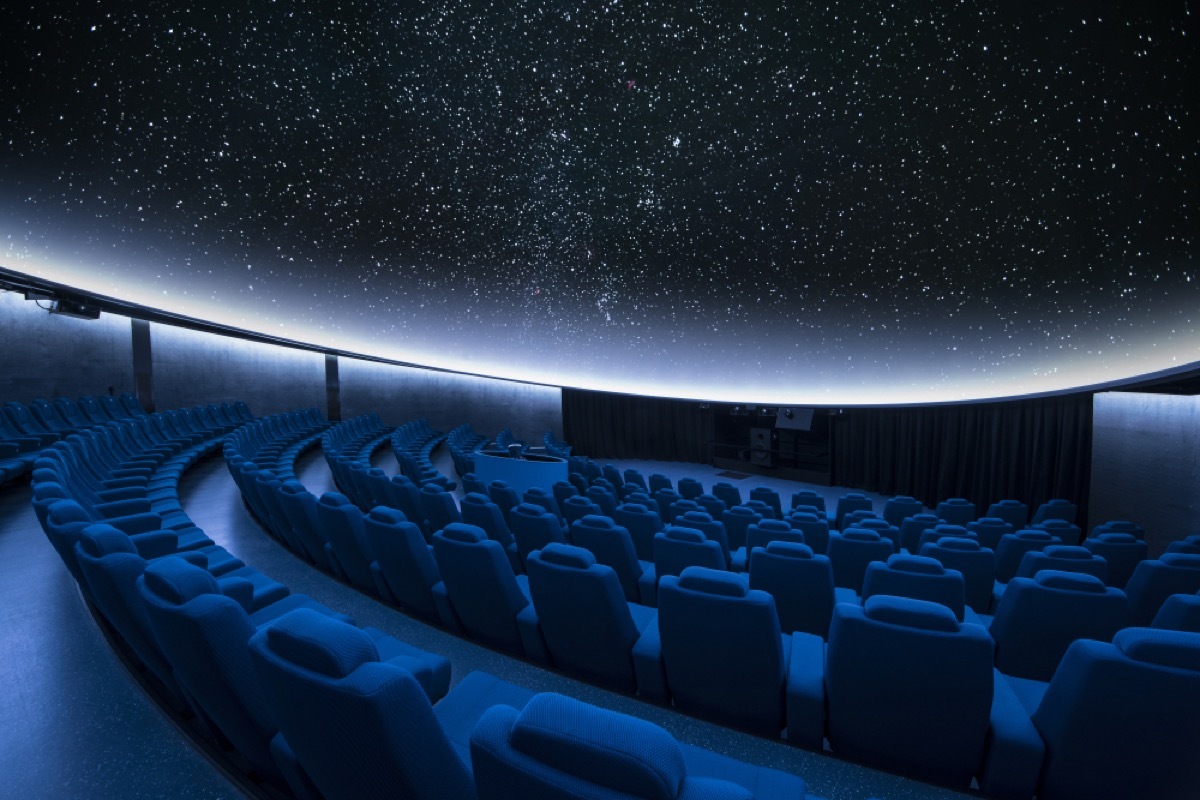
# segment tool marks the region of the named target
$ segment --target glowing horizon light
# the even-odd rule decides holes
[[[115,7],[100,25],[44,5],[0,15],[19,69],[4,74],[6,147],[0,155],[0,265],[172,314],[364,356],[513,380],[653,396],[780,405],[900,405],[1023,397],[1126,382],[1200,363],[1200,222],[1194,196],[1200,181],[1200,118],[1184,99],[1200,79],[1184,7],[1129,8],[1081,26],[1071,9],[945,6],[906,19],[867,7],[743,9],[724,4],[586,6],[567,11],[532,2],[387,5],[317,0],[283,17],[257,7],[181,7],[158,19]]]

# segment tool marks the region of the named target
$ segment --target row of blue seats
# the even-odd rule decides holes
[[[632,746],[632,752],[637,753],[646,745],[645,736],[651,736],[659,741],[659,746],[675,747],[673,752],[682,752],[692,774],[723,778],[739,783],[754,790],[754,796],[792,796],[803,799],[803,783],[796,778],[780,774],[771,770],[760,770],[719,757],[714,754],[675,745],[660,736],[654,728],[626,717],[620,717],[565,698],[554,698],[552,703],[564,709],[570,709],[571,715],[570,725],[560,729],[559,735],[565,736],[569,729],[576,740],[570,748],[576,748],[577,756],[570,760],[587,755],[589,762],[598,756],[598,750],[612,751],[612,740],[589,741],[589,735],[600,735],[602,728],[616,724],[622,727],[618,740],[624,740],[626,747]],[[417,760],[412,753],[388,752],[376,757],[378,765],[392,765],[400,758],[404,763],[394,768],[412,771],[420,768],[422,774],[427,774],[430,758],[438,763],[438,769],[446,769],[452,763],[442,758],[443,753],[438,750],[439,743],[444,738],[438,734],[437,728],[426,728],[424,722],[428,717],[428,712],[422,712],[414,706],[413,699],[409,697],[402,709],[392,706],[389,710],[398,714],[403,710],[403,716],[397,716],[398,720],[411,720],[415,717],[416,728],[409,732],[418,737],[415,741],[428,742],[429,751],[421,751],[423,757]],[[445,705],[458,709],[455,693],[460,691],[471,699],[465,702],[475,706],[475,715],[472,720],[477,717],[482,707],[478,694],[486,689],[489,694],[503,693],[505,702],[520,708],[529,698],[529,693],[501,684],[494,679],[476,674],[470,676],[445,699],[433,708],[434,717]],[[327,741],[331,731],[342,732],[347,729],[340,726],[329,727],[328,721],[315,727],[310,717],[305,733],[292,735],[294,730],[281,721],[284,733],[300,755],[301,763],[305,763],[305,752],[328,752],[330,746],[328,742],[315,750],[306,750],[314,735]],[[328,493],[318,502],[318,515],[324,512],[331,531],[346,521],[353,527],[356,511],[348,499],[334,493]],[[388,543],[393,549],[397,546],[403,547],[402,542],[406,540],[428,552],[419,530],[411,523],[405,522],[399,536],[396,531],[389,531],[378,541]],[[615,773],[610,768],[601,775],[588,774],[595,781],[611,786],[613,781],[617,781],[619,786],[626,786],[631,779],[629,773],[631,769],[635,772],[641,769],[633,765],[626,765]],[[446,771],[437,784],[437,792],[443,792],[431,796],[456,796],[457,788],[447,788],[460,786],[457,776],[462,775],[462,769]],[[552,754],[540,752],[537,747],[530,750],[526,749],[523,760],[545,758],[547,765],[554,765],[558,771],[564,769],[567,764]],[[304,708],[307,696],[324,696],[322,692],[310,686],[303,691],[291,695],[287,703],[289,709]],[[312,774],[314,779],[328,792],[317,772],[321,770],[331,769],[347,760],[341,757],[335,758],[320,758],[320,764]],[[348,551],[342,547],[350,541],[334,535],[330,537],[329,550],[331,559],[336,561],[340,552],[343,557]],[[313,640],[312,626],[338,627],[329,625],[318,615],[308,614],[305,623],[307,640]],[[344,787],[361,786],[354,777],[342,774],[335,779],[328,774],[321,774],[330,781]],[[355,726],[355,736],[361,735],[358,728],[362,727],[361,734],[377,740],[370,722],[364,718],[361,726]],[[733,787],[721,787],[722,796],[750,796],[744,788],[734,792]],[[461,751],[468,728],[459,723],[454,732],[461,738],[456,747]],[[362,657],[361,652],[367,651],[365,640],[360,636],[360,642],[351,648],[356,652],[356,660]],[[294,684],[295,674],[286,678],[281,675],[275,675],[275,685]],[[380,507],[375,513],[389,512],[393,521],[402,522],[401,513]],[[348,637],[356,636],[352,631],[344,630],[336,634],[337,642],[345,643]],[[599,789],[584,787],[582,794],[569,796],[601,796]],[[247,505],[254,509],[263,505],[247,496]],[[672,786],[664,796],[677,796],[676,792],[684,787]],[[275,627],[289,624],[295,618],[286,618],[276,623]],[[593,718],[606,724],[597,727],[587,722]],[[347,671],[337,677],[352,680],[353,676]],[[482,782],[478,788],[481,796],[488,796]],[[504,794],[506,789],[493,789],[500,793],[490,796],[515,796]],[[365,661],[372,664],[370,669],[379,670],[372,657]],[[644,762],[648,754],[643,752],[640,757],[635,758],[636,762]],[[377,752],[380,745],[376,744],[367,752]],[[462,710],[456,710],[451,718],[462,715]],[[289,651],[294,653],[294,643],[288,645]],[[372,564],[372,570],[378,572],[378,565]],[[552,701],[547,699],[537,701],[546,704]],[[329,711],[329,705],[322,705],[324,711]],[[392,735],[380,741],[392,741]],[[354,708],[347,708],[346,712],[355,712]],[[176,565],[176,572],[185,568]],[[360,663],[356,662],[351,667],[360,667]],[[253,464],[252,459],[247,459],[247,464]],[[305,723],[298,723],[301,728],[305,728]],[[419,697],[416,693],[409,692],[414,697]],[[545,735],[557,735],[550,731]],[[382,717],[369,716],[375,720]],[[348,558],[341,563],[350,563]],[[356,793],[347,796],[361,796]],[[415,796],[429,796],[424,793]],[[253,486],[263,486],[256,482]],[[516,711],[506,711],[507,715]],[[328,654],[319,657],[329,658]],[[359,741],[355,738],[348,741]],[[542,796],[536,794],[527,796]],[[672,756],[672,760],[679,756]]]
[[[399,465],[401,473],[419,486],[435,481],[451,489],[457,485],[433,466],[432,454],[447,438],[446,434],[432,429],[424,419],[417,419],[397,427],[392,433],[391,440],[393,451]]]
[[[570,459],[573,447],[568,443],[563,441],[556,436],[553,431],[547,431],[543,436],[543,445],[545,450],[548,455],[564,459]]]
[[[488,436],[476,433],[468,422],[456,427],[448,434],[446,442],[456,471],[460,477],[473,472],[475,455],[490,440]]]
[[[295,477],[295,462],[300,454],[318,441],[321,435],[330,425],[315,407],[260,418],[239,428],[225,439],[223,449],[227,462],[232,458],[242,461],[249,460],[261,469],[268,469],[283,477]],[[238,478],[236,471],[231,470],[236,482]]]

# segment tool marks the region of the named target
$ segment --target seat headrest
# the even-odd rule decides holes
[[[546,509],[539,505],[531,503],[520,503],[512,509],[510,513],[515,513],[522,516],[528,516],[539,517],[549,513]]]
[[[267,646],[277,656],[305,669],[336,679],[345,677],[362,664],[380,660],[377,648],[368,634],[357,628],[311,609],[301,608],[292,611],[280,618],[267,629]]]
[[[647,511],[646,507],[640,503],[626,502],[619,506],[618,510],[634,513],[646,513]]]
[[[336,492],[324,492],[318,501],[320,505],[330,507],[339,507],[348,505],[352,505],[350,499],[343,494]]]
[[[863,604],[864,614],[870,620],[924,630],[947,632],[955,632],[959,630],[959,624],[954,614],[948,607],[934,602],[890,595],[876,595],[867,599]]]
[[[420,490],[424,494],[439,494],[445,492],[445,487],[438,483],[431,482],[423,485]]]
[[[971,534],[964,526],[943,523],[935,526],[932,530],[940,536],[954,537],[959,538],[970,538]]]
[[[757,523],[758,530],[786,533],[791,531],[792,527],[787,521],[770,518],[764,519]]]
[[[137,554],[137,549],[128,535],[121,531],[109,525],[101,523],[96,523],[83,528],[79,535],[78,544],[86,554],[94,558],[102,558],[107,555],[122,553]]]
[[[740,516],[759,516],[758,512],[754,509],[745,505],[737,505],[725,512]]]
[[[1068,571],[1054,570],[1040,570],[1034,576],[1034,581],[1040,585],[1049,588],[1072,591],[1100,594],[1106,593],[1105,584],[1101,579],[1093,575]]]
[[[76,501],[69,499],[62,499],[56,501],[49,506],[48,513],[48,520],[54,524],[65,524],[75,522],[88,522],[92,520]]]
[[[931,544],[931,545],[951,550],[962,551],[979,551],[983,549],[979,542],[974,539],[962,537],[944,537]]]
[[[487,535],[482,529],[476,526],[464,523],[451,523],[447,525],[437,534],[447,540],[468,543],[477,543],[487,540]]]
[[[482,505],[490,503],[491,501],[489,497],[483,494],[474,492],[470,492],[464,496],[461,502],[463,503],[475,505]]]
[[[796,510],[793,510],[789,517],[793,520],[801,522],[818,522],[819,519],[815,509],[810,512],[808,511],[798,510],[806,507],[800,507]]]
[[[689,510],[677,519],[687,522],[708,523],[713,523],[711,515],[706,512],[697,510]]]
[[[565,500],[566,504],[581,506],[591,508],[596,507],[595,503],[587,497],[582,495],[572,495]]]
[[[600,785],[620,795],[657,800],[675,800],[687,772],[680,746],[670,734],[652,723],[556,694],[543,693],[531,699],[517,717],[509,734],[509,741],[512,747],[544,764],[587,782]]]
[[[1121,532],[1107,532],[1091,537],[1093,540],[1107,543],[1120,544],[1134,544],[1140,541],[1133,534]]]
[[[615,528],[615,524],[611,519],[606,516],[589,514],[584,516],[578,520],[576,524],[589,528],[604,529],[611,529]]]
[[[888,558],[887,563],[888,568],[909,573],[936,575],[942,575],[945,571],[942,564],[935,559],[919,555],[895,554]]]
[[[1003,527],[1009,524],[1002,519],[997,517],[982,517],[976,520],[975,520],[973,524],[984,527]]]
[[[814,555],[812,548],[808,545],[793,541],[785,540],[773,540],[766,545],[766,552],[785,557],[803,559],[812,559]]]
[[[1089,561],[1094,557],[1092,553],[1084,547],[1080,546],[1064,545],[1053,545],[1048,547],[1042,552],[1047,556],[1060,559]]]
[[[706,537],[703,532],[690,528],[675,526],[670,526],[662,532],[668,539],[678,541],[697,542],[697,543],[706,541]]]
[[[679,587],[694,591],[717,595],[735,597],[745,597],[748,591],[748,584],[736,573],[695,566],[684,568],[679,577]]]
[[[1200,671],[1200,633],[1144,628],[1127,628],[1118,632],[1113,639],[1113,644],[1127,656],[1134,660],[1166,667],[1196,671]]]
[[[407,521],[407,517],[399,510],[383,505],[372,508],[368,516],[370,520],[377,523],[395,525]]]
[[[966,505],[970,505],[969,501],[963,498],[948,498],[942,502],[947,505],[953,505],[957,506]]]
[[[206,570],[192,564],[180,557],[159,558],[148,564],[143,574],[146,588],[159,598],[175,605],[181,605],[199,596],[221,593],[216,578]]]
[[[853,541],[872,542],[881,540],[880,534],[877,531],[855,527],[842,532],[840,537]]]
[[[1010,535],[1014,535],[1023,540],[1030,541],[1059,541],[1057,537],[1044,530],[1040,529],[1027,528]]]
[[[504,489],[509,487],[509,485],[506,481],[497,479],[492,481],[488,485],[489,489],[493,488],[498,489]]]
[[[586,549],[558,542],[551,542],[542,547],[540,551],[540,559],[545,562],[562,566],[585,570],[596,564],[595,555]]]
[[[1200,569],[1200,555],[1181,553],[1165,553],[1159,557],[1163,563],[1173,566],[1190,569]]]
[[[295,495],[303,493],[307,491],[306,487],[299,480],[290,480],[284,481],[281,486],[281,491],[286,494]]]
[[[391,477],[391,482],[395,484],[404,485],[415,485],[411,479],[402,474],[396,474]]]

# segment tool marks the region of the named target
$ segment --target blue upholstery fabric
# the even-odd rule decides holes
[[[729,508],[725,513],[722,520],[725,526],[729,546],[732,552],[746,546],[746,532],[750,526],[762,521],[763,516],[745,505],[737,505]]]
[[[739,488],[727,482],[722,481],[713,484],[711,493],[725,504],[728,509],[742,504],[743,499]]]
[[[981,767],[993,698],[992,643],[983,627],[958,623],[947,607],[925,601],[878,595],[860,607],[841,603],[835,608],[829,634],[826,680],[828,708],[828,737],[834,752],[868,764],[927,780],[965,788]]]
[[[750,490],[749,499],[754,500],[758,500],[766,504],[773,512],[772,518],[779,520],[783,518],[782,501],[777,491],[768,487],[759,486]]]
[[[547,649],[557,666],[609,687],[628,692],[636,691],[636,681],[631,651],[643,628],[654,623],[654,613],[638,609],[640,619],[635,619],[633,609],[626,601],[615,573],[610,567],[597,563],[589,551],[579,547],[554,543],[531,555],[528,561],[530,593]]]
[[[656,508],[652,510],[645,505],[628,501],[618,507],[613,518],[615,523],[629,531],[638,559],[642,561],[652,562],[654,555],[654,535],[664,528]]]
[[[852,492],[843,495],[838,499],[834,517],[835,527],[839,530],[843,530],[843,523],[846,515],[854,511],[860,510],[873,511],[873,503],[870,498],[860,493]]]
[[[327,569],[331,569],[325,548],[328,542],[323,533],[323,529],[317,517],[317,498],[306,490],[302,483],[293,480],[283,482],[279,490],[279,501],[281,510],[288,519],[302,548],[300,555],[312,563]]]
[[[703,533],[694,529],[672,526],[654,536],[654,557],[655,573],[660,582],[664,576],[679,576],[687,567],[697,566],[720,570],[725,570],[725,558],[718,543],[707,539]]]
[[[466,494],[460,504],[460,512],[463,523],[481,528],[489,538],[499,543],[504,549],[515,572],[519,574],[524,571],[519,549],[510,530],[509,520],[511,513],[511,509],[506,513],[501,507],[486,496],[478,494]],[[511,499],[515,498],[515,492],[505,484],[499,488],[498,493],[513,492]],[[496,480],[492,485],[502,482]]]
[[[1015,531],[1022,529],[1029,523],[1029,511],[1027,505],[1019,500],[1011,499],[1005,499],[991,504],[987,510],[985,516],[991,518],[998,518],[1012,525]]]
[[[1030,528],[1044,530],[1059,538],[1064,544],[1073,545],[1080,543],[1082,536],[1082,530],[1079,526],[1061,519],[1052,518],[1036,523],[1031,523]]]
[[[834,574],[835,586],[851,589],[857,593],[861,593],[863,581],[868,563],[875,561],[886,561],[894,552],[892,541],[880,537],[878,533],[861,529],[851,529],[846,531],[831,533],[828,553]]]
[[[642,563],[638,558],[628,530],[614,524],[609,517],[586,516],[573,524],[571,531],[572,543],[591,552],[598,563],[608,566],[614,571],[626,601],[652,605],[656,594],[652,589],[655,581],[653,563]],[[643,597],[642,585],[644,578],[650,585]]]
[[[1159,559],[1142,561],[1135,569],[1125,589],[1130,605],[1126,626],[1149,626],[1165,600],[1172,594],[1193,594],[1200,590],[1200,556],[1168,553]]]
[[[424,800],[474,800],[475,792],[469,768],[456,753],[429,704],[429,699],[408,669],[369,658],[370,638],[365,632],[312,612],[298,609],[252,636],[248,647],[263,693],[263,700],[308,775],[327,798],[380,798],[409,797]],[[338,664],[350,671],[338,677],[310,669],[305,664]]]
[[[1074,523],[1077,515],[1077,508],[1075,504],[1066,499],[1058,498],[1043,502],[1034,513],[1031,523],[1035,525],[1047,520],[1060,520],[1070,523]]]
[[[1107,584],[1119,588],[1124,588],[1137,565],[1147,557],[1148,547],[1146,542],[1127,532],[1101,532],[1085,540],[1082,545],[1095,555],[1104,559],[1108,567],[1108,575]]]
[[[731,554],[727,534],[724,523],[719,519],[712,518],[706,511],[692,510],[676,517],[674,525],[701,531],[709,540],[716,541],[720,546],[728,568],[731,563]]]
[[[1049,681],[1070,644],[1077,639],[1091,639],[1108,642],[1120,628],[1127,612],[1127,601],[1122,590],[1106,586],[1097,578],[1088,574],[1043,570],[1033,578],[1015,578],[1010,582],[997,607],[989,629],[995,643],[995,666],[1006,674],[1034,680]]]
[[[1033,577],[1042,570],[1051,570],[1077,572],[1095,576],[1103,582],[1107,582],[1108,566],[1104,559],[1091,553],[1088,549],[1080,546],[1052,545],[1041,551],[1032,551],[1024,555],[1017,570],[1017,577]]]
[[[659,597],[659,630],[669,691],[677,707],[711,720],[777,737],[786,725],[783,698],[790,651],[785,650],[773,599],[765,592],[749,589],[744,576],[691,566],[680,575],[660,578]]]
[[[420,488],[419,494],[423,515],[426,522],[426,528],[431,536],[448,525],[462,521],[460,513],[453,496],[440,485],[435,483],[427,483]]]
[[[517,623],[517,615],[530,602],[516,579],[503,549],[498,543],[488,539],[481,529],[461,523],[451,523],[434,536],[434,554],[455,619],[443,620],[450,626],[459,625],[471,636],[491,646],[522,654],[525,650]]]
[[[677,489],[683,498],[691,500],[695,500],[704,494],[704,488],[700,481],[691,477],[685,477],[678,480]]]
[[[510,525],[518,553],[524,563],[531,553],[553,542],[567,542],[561,519],[548,511],[542,505],[523,503],[513,509],[510,515]]]
[[[1192,632],[1200,633],[1200,595],[1194,594],[1176,594],[1167,598],[1160,608],[1153,621],[1151,627],[1161,629]]]
[[[932,558],[899,553],[890,556],[886,562],[874,562],[867,565],[861,594],[863,602],[876,595],[892,595],[935,602],[949,608],[959,622],[963,621],[965,606],[965,587],[962,575],[958,571],[944,568],[940,562]]]
[[[653,492],[652,497],[654,501],[657,505],[660,516],[665,524],[669,524],[674,521],[675,512],[674,505],[679,501],[683,499],[674,489],[668,488],[661,488]]]
[[[964,526],[978,517],[975,504],[963,498],[950,498],[938,503],[934,513],[948,524]]]
[[[995,552],[996,560],[996,579],[1004,584],[1015,577],[1023,557],[1029,552],[1044,550],[1047,546],[1063,544],[1060,540],[1045,531],[1027,528],[1012,534],[1003,535]]]
[[[428,620],[434,620],[438,617],[431,589],[442,579],[431,550],[418,526],[404,518],[401,513],[385,507],[376,507],[364,520],[364,529],[375,559],[372,565],[398,604],[407,611]]]
[[[317,520],[329,543],[328,551],[346,579],[360,589],[373,594],[376,590],[369,566],[374,559],[363,525],[363,513],[344,495],[333,492],[325,492],[316,505]]]
[[[563,514],[563,520],[569,525],[582,518],[589,515],[604,516],[603,509],[591,499],[580,495],[569,497],[560,504]]]
[[[497,507],[507,522],[512,509],[522,502],[516,490],[503,480],[494,480],[488,486],[487,496]],[[464,522],[468,521],[464,518]]]
[[[558,503],[551,490],[541,487],[531,487],[525,491],[522,497],[522,502],[530,504],[537,505],[541,507],[561,520],[562,516]]]
[[[924,512],[924,507],[921,502],[910,496],[896,496],[886,501],[883,512],[883,517],[889,524],[899,528],[907,518]]]
[[[990,614],[996,575],[995,557],[992,550],[983,547],[974,539],[949,537],[928,543],[921,548],[920,555],[936,559],[946,568],[958,571],[963,577],[966,604],[975,612],[981,614]]]
[[[814,553],[821,554],[827,553],[830,532],[827,518],[822,514],[818,514],[814,512],[798,510],[792,512],[788,520],[791,526],[802,533],[804,537],[804,543],[813,549]]]
[[[1102,800],[1136,797],[1186,800],[1200,796],[1200,773],[1194,766],[1200,742],[1200,634],[1135,628],[1118,632],[1112,644],[1082,640],[1070,646],[1032,719],[1046,742],[1046,759],[1038,792],[1040,800]]]
[[[918,553],[920,537],[925,530],[929,530],[945,522],[934,514],[926,513],[920,513],[911,516],[904,520],[900,527],[901,545],[904,550],[914,554]]]
[[[1014,531],[1014,526],[1000,518],[994,517],[982,517],[967,524],[966,528],[980,543],[984,547],[994,550],[1003,536]]]
[[[807,545],[781,541],[769,543],[765,549],[757,548],[750,553],[749,586],[767,592],[774,598],[782,632],[787,634],[797,630],[826,638],[835,600],[835,592],[832,569],[828,557],[814,553]]]

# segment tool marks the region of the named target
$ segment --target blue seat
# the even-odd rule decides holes
[[[802,633],[782,636],[773,598],[765,592],[750,589],[745,576],[693,566],[679,575],[660,578],[658,628],[669,693],[676,707],[709,720],[771,736],[779,736],[786,726],[790,740],[798,744],[819,745],[821,737],[820,711],[789,700],[804,679],[804,671],[820,658],[824,643],[817,637]]]
[[[878,533],[882,537],[892,541],[895,552],[899,553],[901,549],[900,533],[899,528],[889,523],[885,520],[881,518],[872,516],[864,519],[849,527],[855,527],[868,530],[872,530]]]
[[[772,510],[772,518],[779,520],[783,519],[782,501],[778,492],[768,487],[761,486],[751,489],[749,496],[749,500],[757,500],[767,505]]]
[[[554,797],[563,800],[611,800],[634,797],[667,800],[803,800],[807,796],[803,780],[771,769],[757,768],[703,750],[678,744],[665,730],[645,721],[556,694],[539,694],[521,710],[499,705],[485,712],[471,738],[471,756],[481,800]]]
[[[937,525],[945,523],[937,515],[929,513],[920,513],[909,517],[900,525],[901,547],[911,553],[918,553],[920,538],[924,531],[934,529]]]
[[[683,499],[695,500],[699,497],[704,494],[704,489],[702,484],[697,479],[690,477],[684,477],[679,480],[677,486],[677,490]]]
[[[312,612],[295,611],[254,634],[249,641],[250,658],[263,690],[262,700],[305,771],[326,798],[360,798],[367,800],[402,797],[418,800],[477,800],[468,758],[469,734],[484,708],[501,701],[523,705],[529,693],[477,672],[469,675],[434,708],[412,672],[400,663],[383,661],[368,633]]]
[[[670,524],[674,519],[674,512],[673,507],[675,503],[683,499],[674,489],[667,487],[655,490],[652,496],[654,501],[657,505],[660,516],[665,524]]]
[[[725,571],[725,558],[718,543],[708,539],[701,531],[676,526],[672,526],[655,535],[654,548],[655,573],[659,582],[665,576],[678,576],[687,567],[698,566]]]
[[[1015,531],[1014,526],[999,517],[982,517],[967,524],[966,529],[980,542],[981,546],[994,550],[1003,536]]]
[[[823,513],[827,512],[827,510],[824,496],[812,490],[801,490],[792,494],[791,507],[794,509],[800,506],[808,506],[814,508]]]
[[[1103,582],[1107,582],[1108,566],[1105,560],[1084,547],[1063,545],[1051,545],[1043,550],[1026,553],[1023,557],[1018,568],[1016,577],[1032,578],[1042,569],[1082,573],[1095,576]]]
[[[519,573],[524,572],[522,559],[508,522],[508,517],[497,504],[484,495],[476,494],[466,494],[460,503],[460,512],[463,523],[481,528],[489,538],[497,542],[504,548],[514,572]]]
[[[1053,545],[1062,545],[1061,540],[1042,530],[1025,529],[1002,537],[995,551],[996,563],[996,580],[1005,584],[1015,576],[1025,553],[1042,550]]]
[[[842,530],[845,517],[851,512],[860,510],[873,511],[873,503],[870,498],[863,494],[855,492],[851,492],[843,495],[838,499],[833,519],[834,525],[838,530]]]
[[[619,469],[615,466],[611,464],[604,464],[601,470],[603,476],[615,489],[619,489],[624,483],[624,479]]]
[[[316,505],[317,520],[328,541],[327,556],[338,575],[362,590],[373,593],[377,590],[371,574],[370,565],[374,558],[364,529],[362,512],[344,495],[334,492],[325,492]]]
[[[551,491],[542,487],[531,487],[524,492],[522,496],[522,502],[540,506],[560,519],[563,517],[557,501]]]
[[[872,509],[858,509],[849,512],[842,518],[842,522],[840,528],[844,530],[854,527],[859,527],[861,522],[870,519],[883,521]]]
[[[613,517],[615,523],[628,530],[639,560],[652,562],[654,557],[654,536],[663,529],[663,523],[655,507],[627,501],[618,507]]]
[[[814,553],[823,554],[827,553],[830,531],[827,518],[815,510],[811,511],[793,510],[788,518],[789,524],[803,534],[805,543],[813,549]]]
[[[487,497],[497,506],[506,522],[507,522],[512,509],[522,502],[521,497],[515,489],[503,480],[494,480],[488,486]]]
[[[732,568],[740,572],[747,571],[749,558],[751,551],[756,548],[765,548],[771,541],[786,541],[798,544],[807,544],[804,535],[800,530],[793,528],[789,521],[769,518],[765,518],[747,527],[745,536],[746,540],[746,545],[735,550],[732,555]]]
[[[713,496],[719,499],[725,504],[728,509],[742,504],[742,500],[740,489],[730,483],[722,481],[713,484],[711,492]]]
[[[553,542],[566,543],[566,535],[561,519],[548,511],[542,506],[529,503],[522,503],[513,509],[510,516],[511,528],[519,556],[524,564],[531,553]]]
[[[1080,527],[1063,519],[1051,518],[1035,523],[1031,523],[1030,528],[1044,530],[1059,538],[1064,544],[1075,545],[1081,541],[1082,531]]]
[[[1033,578],[1017,577],[1010,582],[997,606],[990,627],[990,633],[996,644],[994,665],[1005,674],[1033,680],[1049,681],[1068,647],[1076,639],[1093,639],[1106,642],[1121,628],[1128,609],[1125,593],[1118,589],[1108,587],[1097,577],[1084,573],[1041,570]]]
[[[728,507],[723,501],[712,494],[702,494],[693,499],[699,506],[715,520],[721,520]]]
[[[563,506],[568,498],[580,494],[579,489],[567,481],[558,481],[551,485],[551,491],[561,511]]]
[[[977,512],[975,504],[963,498],[949,498],[939,503],[935,509],[935,514],[946,523],[965,527],[969,523],[977,518]]]
[[[303,484],[295,480],[290,480],[282,483],[279,489],[279,502],[281,510],[288,519],[302,548],[299,554],[308,561],[327,570],[332,569],[326,551],[327,540],[324,535],[317,517],[317,498],[305,489]]]
[[[567,498],[560,506],[563,513],[563,519],[568,526],[587,515],[605,516],[603,510],[597,503],[585,496],[577,495]]]
[[[910,496],[896,496],[886,501],[884,506],[883,517],[889,524],[898,528],[902,525],[904,520],[914,515],[924,513],[924,507],[921,502]]]
[[[1037,793],[1039,800],[1113,800],[1136,797],[1163,800],[1191,800],[1200,796],[1200,773],[1194,760],[1200,743],[1200,634],[1137,628],[1117,632],[1111,644],[1081,639],[1070,646],[1031,719],[1046,743],[1046,756]]]
[[[685,514],[692,512],[699,512],[703,513],[702,507],[694,501],[685,499],[681,499],[671,504],[669,516],[672,521],[676,521]]]
[[[425,527],[431,536],[452,523],[462,522],[461,514],[452,494],[439,484],[433,483],[427,483],[420,488],[419,494]]]
[[[392,599],[409,613],[431,621],[438,621],[438,616],[432,591],[441,578],[430,546],[417,526],[404,518],[403,514],[397,510],[381,506],[372,510],[363,521],[365,532],[375,559],[369,566],[381,596]]]
[[[992,666],[992,641],[982,626],[958,622],[947,607],[921,600],[883,595],[870,598],[861,606],[844,603],[836,605],[829,633],[825,678],[828,740],[834,753],[868,765],[963,789],[976,777],[984,793],[1008,797],[1031,797],[1042,760],[1042,745],[1023,707]]]
[[[465,494],[474,493],[481,494],[486,496],[488,493],[487,484],[476,476],[474,472],[461,475],[461,482],[462,488]]]
[[[649,476],[648,485],[648,490],[649,494],[653,495],[662,489],[673,490],[673,485],[670,479],[659,473],[653,473]]]
[[[923,530],[918,540],[917,549],[918,553],[925,544],[945,538],[975,538],[973,534],[964,526],[941,523],[929,529]]]
[[[1160,629],[1200,633],[1200,595],[1194,594],[1176,594],[1170,596],[1163,602],[1150,627]]]
[[[1058,498],[1043,502],[1036,510],[1031,521],[1031,526],[1051,519],[1064,521],[1072,524],[1076,521],[1077,511],[1077,506],[1069,500]]]
[[[580,547],[553,543],[532,554],[528,560],[529,589],[538,625],[554,665],[610,688],[633,693],[637,686],[632,650],[645,629],[655,624],[656,614],[652,609],[627,602],[616,573],[608,566],[597,562],[592,553]]]
[[[1145,540],[1145,530],[1139,524],[1126,520],[1110,520],[1110,521],[1096,525],[1090,534],[1090,538],[1095,538],[1104,533],[1127,533],[1139,540]]]
[[[640,487],[648,492],[648,485],[642,473],[636,469],[628,468],[623,471],[623,479],[626,484],[632,484]]]
[[[983,547],[974,539],[950,537],[928,543],[921,548],[920,555],[935,559],[946,568],[956,570],[963,576],[966,603],[976,614],[989,614],[991,609],[996,578],[996,561],[993,551]]]
[[[589,515],[576,522],[571,529],[571,540],[573,544],[590,552],[597,562],[614,570],[626,601],[651,606],[655,605],[657,580],[653,563],[639,560],[628,530],[615,524],[609,517]]]
[[[1125,588],[1129,603],[1129,616],[1126,621],[1126,626],[1149,626],[1165,600],[1173,594],[1194,594],[1200,590],[1200,556],[1187,554],[1168,554],[1162,554],[1160,559],[1143,561],[1136,567]]]
[[[744,505],[738,505],[728,509],[723,516],[722,520],[725,526],[728,541],[731,551],[746,547],[746,532],[749,527],[760,522],[763,518],[761,514]]]
[[[530,622],[519,623],[518,618],[530,602],[526,576],[515,577],[503,548],[477,527],[453,522],[434,535],[434,555],[443,581],[433,589],[440,616],[444,624],[490,646],[533,658],[545,655],[536,644],[537,638],[526,640]]]
[[[1029,523],[1029,512],[1026,503],[1013,499],[1004,499],[991,504],[988,508],[985,516],[991,518],[999,518],[1012,525],[1015,530],[1023,529]]]
[[[1137,565],[1146,559],[1148,551],[1147,543],[1126,532],[1101,532],[1085,540],[1082,545],[1095,555],[1101,557],[1107,562],[1108,568],[1107,584],[1119,588],[1124,588]]]
[[[1164,553],[1177,553],[1195,555],[1200,554],[1200,535],[1192,535],[1179,540],[1171,541],[1167,546]]]
[[[832,568],[827,556],[815,554],[808,545],[784,541],[772,541],[764,548],[756,548],[751,552],[749,568],[749,587],[769,593],[774,598],[782,632],[786,634],[799,631],[819,636],[823,639],[827,636],[833,608],[836,602],[857,602],[852,590],[835,590]]]
[[[419,526],[428,541],[434,532],[427,529],[427,516],[422,501],[420,489],[412,480],[401,474],[390,476],[388,484],[384,491],[387,500],[386,505],[402,512],[409,521]]]
[[[889,557],[886,562],[873,562],[867,565],[861,595],[863,603],[875,595],[890,595],[934,602],[949,608],[959,622],[963,622],[965,609],[965,587],[962,574],[955,570],[944,568],[940,562],[930,557],[896,553]]]
[[[851,529],[846,531],[831,533],[828,554],[834,573],[835,586],[850,589],[857,593],[861,593],[863,581],[868,564],[875,561],[885,561],[895,552],[891,540],[880,537],[877,532],[860,529]]]
[[[732,562],[732,558],[724,523],[718,519],[714,519],[706,512],[698,510],[692,510],[676,517],[674,524],[680,527],[690,528],[701,531],[709,539],[717,542],[721,546],[722,554],[726,557],[727,569]]]

